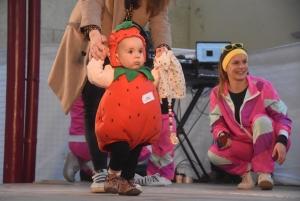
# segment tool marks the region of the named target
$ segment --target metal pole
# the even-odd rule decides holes
[[[25,75],[25,66],[26,44],[26,1],[22,0],[8,0],[8,24],[7,57],[7,75],[6,98],[6,111],[5,134],[4,162],[3,173],[3,183],[18,183],[22,182],[23,147],[24,113]]]
[[[26,104],[25,128],[24,153],[24,183],[32,183],[35,178],[35,165],[36,155],[37,133],[38,106],[39,84],[39,75],[40,53],[40,26],[41,0],[29,0],[28,17],[29,17],[28,24],[28,54],[27,77]]]

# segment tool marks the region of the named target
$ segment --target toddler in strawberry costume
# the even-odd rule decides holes
[[[148,67],[143,66],[146,58],[145,45],[145,40],[140,34],[140,29],[130,21],[124,22],[111,32],[109,40],[110,65],[106,65],[103,70],[103,61],[92,59],[87,67],[87,73],[89,81],[93,84],[107,89],[100,102],[96,117],[95,129],[99,147],[103,151],[110,152],[110,160],[108,174],[105,180],[104,188],[106,192],[122,195],[139,195],[142,191],[140,186],[135,183],[134,178],[139,155],[143,146],[148,145],[154,142],[158,139],[160,133],[162,120],[161,117],[160,100],[154,83],[155,78]]]

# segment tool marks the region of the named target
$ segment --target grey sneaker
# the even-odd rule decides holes
[[[111,174],[109,172],[105,179],[104,188],[105,192],[112,193],[112,194],[116,194],[118,193],[118,189],[119,181],[120,176],[115,175],[117,174]]]
[[[71,152],[70,151],[67,155],[63,170],[63,175],[66,180],[70,182],[75,182],[75,176],[78,171],[82,168],[78,159],[78,157]]]
[[[171,184],[173,183],[169,180],[163,177],[161,177],[159,173],[156,173],[156,174],[149,176],[139,177],[135,177],[136,183],[142,186],[166,186]]]
[[[131,196],[135,196],[139,195],[142,191],[138,189],[140,188],[137,187],[141,187],[139,185],[135,183],[135,179],[127,180],[123,179],[125,178],[120,177],[119,184],[118,194],[121,195]]]
[[[92,176],[93,182],[91,186],[91,193],[101,193],[105,192],[104,187],[105,178],[107,175],[107,171],[106,169],[102,169],[100,170],[99,170]]]
[[[92,161],[91,160],[85,163],[84,167],[92,172],[94,172],[94,167]]]

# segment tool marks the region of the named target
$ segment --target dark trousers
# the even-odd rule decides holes
[[[97,171],[101,169],[107,169],[107,153],[100,151],[97,140],[95,132],[95,118],[99,103],[105,91],[105,89],[97,87],[96,86],[92,84],[87,80],[87,82],[82,92],[82,98],[84,105],[84,129],[86,141],[88,146],[92,161],[94,166],[94,170]]]
[[[124,179],[129,180],[133,179],[135,174],[139,156],[143,146],[141,144],[130,150],[129,145],[127,142],[121,141],[120,142],[116,142],[110,145],[111,150],[109,168],[116,171],[121,170],[122,170],[121,175]]]

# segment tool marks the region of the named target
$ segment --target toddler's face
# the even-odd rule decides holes
[[[144,49],[142,41],[137,37],[129,37],[131,38],[126,38],[121,41],[118,45],[118,47],[116,51],[116,57],[119,62],[126,68],[131,69],[138,69],[143,66],[144,62],[143,47]]]

